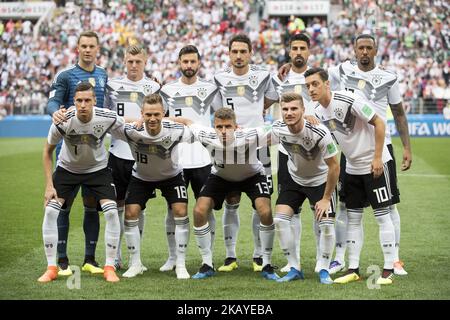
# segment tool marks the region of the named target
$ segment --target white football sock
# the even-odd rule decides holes
[[[347,209],[348,224],[347,227],[347,245],[349,264],[349,269],[355,269],[359,268],[360,255],[363,244],[362,222],[363,208],[357,208],[355,209]]]
[[[212,259],[211,242],[211,231],[209,223],[207,222],[206,224],[200,227],[193,227],[197,245],[199,249],[200,253],[202,257],[202,262],[203,264],[207,264],[208,266],[213,267]]]
[[[58,201],[54,200],[50,200],[45,208],[44,218],[43,222],[42,229],[44,248],[48,266],[56,266],[56,258],[58,239],[58,235],[57,220],[59,213],[61,209],[61,205]]]
[[[254,245],[253,258],[259,258],[263,255],[262,254],[261,242],[259,233],[260,219],[259,215],[255,209],[253,209],[252,214],[252,229],[253,239]]]
[[[165,218],[165,224],[166,236],[168,247],[168,251],[169,255],[168,259],[174,261],[175,263],[176,259],[177,249],[176,250],[175,231],[175,221],[173,215],[173,214],[170,208],[169,207]]]
[[[138,220],[128,220],[126,219],[124,223],[125,228],[125,237],[128,250],[130,256],[129,267],[136,266],[141,266],[140,249],[140,237],[138,225]]]
[[[279,240],[281,250],[287,259],[290,267],[293,267],[300,271],[299,262],[296,256],[295,243],[292,235],[291,226],[291,216],[281,213],[276,213],[274,220],[275,226]]]
[[[211,252],[215,251],[214,250],[215,233],[216,229],[216,220],[215,215],[213,210],[210,211],[208,215],[208,222],[210,230],[211,238],[210,242],[211,244]]]
[[[189,221],[189,216],[183,217],[174,217],[175,223],[176,224],[175,231],[175,237],[177,252],[176,265],[185,267],[185,260],[188,242],[189,242],[189,234],[190,230]]]
[[[240,225],[239,215],[238,212],[239,204],[231,205],[225,202],[225,206],[223,216],[222,215],[224,241],[226,250],[226,257],[236,258],[236,247],[237,237]]]
[[[140,234],[140,238],[142,241],[145,228],[145,219],[146,213],[145,209],[141,211],[139,215],[139,219],[138,226]]]
[[[316,247],[316,261],[318,261],[320,257],[320,232],[319,223],[314,217],[313,219],[313,228],[315,237]],[[315,210],[311,208],[313,212],[313,218],[315,215]]]
[[[121,242],[124,232],[124,215],[125,207],[121,206],[123,207],[118,207],[118,212],[120,227],[120,234],[118,247],[116,259],[120,261],[122,260],[122,249],[121,251],[122,240]]]
[[[399,252],[400,236],[400,232],[401,226],[400,228],[401,223],[400,216],[396,205],[393,205],[389,207],[390,211],[390,215],[392,222],[394,226],[395,238],[395,262],[399,261]]]
[[[347,216],[347,211],[344,202],[339,202],[338,209],[336,215],[336,222],[335,226],[336,234],[336,251],[335,260],[342,264],[345,262],[346,243],[347,229],[347,225],[348,221]]]
[[[320,234],[320,246],[319,244],[320,252],[320,256],[318,261],[319,269],[320,270],[324,269],[328,271],[331,260],[335,243],[335,225],[333,219],[324,219],[319,222]]]
[[[275,227],[273,223],[271,223],[273,224],[268,226],[261,224],[260,225],[260,236],[263,253],[263,262],[262,267],[266,266],[267,264],[271,264],[271,259],[273,247],[274,238],[275,234]]]
[[[117,255],[118,246],[119,242],[120,234],[120,225],[117,207],[116,203],[113,201],[102,203],[102,208],[106,222],[105,227],[105,244],[106,248],[105,253],[106,253],[105,266],[114,266],[115,259]]]
[[[374,214],[378,223],[379,227],[379,235],[380,243],[384,257],[384,269],[393,269],[393,265],[395,261],[395,235],[394,226],[391,219],[390,214],[389,207],[374,209]]]
[[[291,218],[291,223],[290,225],[293,238],[293,239],[295,246],[296,259],[300,262],[301,250],[301,238],[302,226],[300,212],[301,214],[301,208],[299,208],[299,212],[298,214],[294,214]]]

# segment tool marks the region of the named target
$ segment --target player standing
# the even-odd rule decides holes
[[[345,90],[356,93],[369,101],[379,117],[387,124],[387,109],[389,105],[403,145],[403,156],[401,170],[404,171],[410,169],[412,157],[407,118],[404,111],[397,77],[395,73],[381,68],[374,63],[377,52],[377,45],[374,37],[364,34],[355,38],[354,45],[356,63],[348,61],[329,69],[331,90]],[[398,275],[407,275],[399,258],[400,228],[400,218],[396,204],[400,202],[399,191],[397,185],[396,165],[390,133],[386,125],[386,143],[393,161],[389,163],[391,176],[391,186],[393,193],[392,203],[389,208],[391,217],[395,228],[395,255],[394,272]],[[345,207],[340,209],[337,219],[336,250],[336,257],[331,266],[331,273],[337,272],[345,266],[345,230],[347,223]],[[341,193],[342,198],[340,203],[345,206],[345,188]],[[340,171],[345,171],[345,158],[343,158],[343,167]]]
[[[127,48],[124,61],[127,72],[125,76],[114,78],[109,80],[106,87],[105,107],[110,109],[116,111],[119,116],[124,116],[127,123],[141,118],[141,109],[145,96],[159,91],[160,85],[154,81],[146,77],[144,73],[145,66],[147,62],[147,54],[144,48],[137,45],[132,45]],[[125,195],[131,176],[134,159],[129,146],[126,142],[112,136],[109,152],[108,166],[112,169],[112,173],[117,193],[117,201],[119,217],[121,224],[121,238],[124,231],[124,221]],[[145,222],[145,211],[143,210],[139,215],[139,229],[142,241]],[[121,247],[119,244],[118,256],[116,258],[115,266],[118,271],[122,266]]]
[[[201,64],[200,55],[197,48],[191,44],[182,48],[179,53],[178,63],[182,76],[177,80],[163,86],[160,94],[163,99],[165,108],[169,116],[174,117],[184,117],[189,119],[196,123],[207,127],[211,127],[211,113],[214,111],[212,105],[218,91],[217,85],[198,78],[197,75]],[[191,185],[196,200],[211,170],[211,163],[209,155],[204,146],[200,142],[196,141],[193,143],[181,143],[178,150],[183,157],[179,157],[183,170],[183,175],[187,187]],[[168,210],[165,221],[166,232],[169,252],[169,256],[165,264],[161,266],[160,271],[169,271],[174,269],[176,260],[175,229],[175,222],[171,210]],[[209,227],[211,228],[212,244],[214,243],[215,225],[215,219],[214,214],[212,211],[208,216]]]
[[[252,52],[251,40],[245,35],[240,34],[232,37],[229,43],[229,54],[231,67],[217,73],[214,78],[220,90],[223,105],[235,111],[237,124],[243,128],[252,128],[264,126],[264,111],[274,103],[278,97],[272,82],[270,73],[262,68],[250,63]],[[223,228],[226,251],[226,258],[223,265],[217,270],[228,272],[237,268],[236,244],[239,227],[239,218],[238,211],[240,199],[240,192],[226,196],[223,218]],[[259,228],[260,222],[258,213],[253,209],[252,220],[252,225],[254,245],[253,260],[253,271],[262,271],[262,251],[259,236]],[[271,166],[268,148],[265,147],[259,150],[259,158],[264,166],[271,192],[272,188]]]
[[[43,237],[48,266],[47,271],[37,281],[42,282],[48,282],[57,278],[56,255],[58,237],[57,220],[61,207],[67,199],[71,199],[74,191],[81,185],[85,186],[100,202],[106,220],[105,233],[106,260],[104,270],[104,278],[111,283],[119,281],[114,268],[114,260],[118,246],[120,230],[113,180],[110,171],[107,167],[107,155],[103,144],[106,134],[115,130],[123,130],[123,119],[117,116],[115,112],[94,107],[96,103],[95,95],[93,86],[87,82],[83,82],[75,87],[74,100],[76,110],[69,111],[66,115],[67,121],[58,125],[52,124],[49,131],[48,140],[44,149],[43,160],[46,183],[45,199],[46,205],[43,226]],[[52,178],[52,155],[57,145],[63,138],[64,140],[55,171]]]

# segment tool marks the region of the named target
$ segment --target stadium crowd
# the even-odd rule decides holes
[[[400,6],[396,0],[370,0],[342,1],[344,10],[332,21],[317,17],[306,20],[291,17],[287,23],[277,18],[261,19],[257,30],[251,24],[250,14],[261,8],[259,0],[198,0],[192,1],[148,0],[144,1],[104,1],[105,5],[99,5],[92,1],[79,6],[68,6],[56,9],[54,16],[41,25],[37,41],[33,41],[33,24],[29,21],[0,21],[0,114],[44,114],[51,82],[57,72],[76,61],[76,43],[78,34],[83,30],[92,29],[101,35],[102,45],[101,56],[98,62],[107,69],[110,78],[121,74],[125,47],[130,44],[141,43],[148,48],[150,58],[145,72],[164,83],[180,77],[176,62],[179,50],[186,44],[192,44],[198,47],[203,57],[203,64],[200,76],[208,79],[228,61],[227,42],[231,35],[241,32],[248,33],[255,49],[254,62],[266,64],[273,72],[286,60],[285,44],[291,33],[306,32],[311,36],[312,44],[310,66],[332,66],[353,57],[352,40],[355,34],[372,32],[377,37],[379,50],[378,63],[396,71],[400,78],[401,91],[412,113],[417,106],[419,97],[436,105],[434,112],[441,113],[450,97],[450,29],[449,3],[441,0],[404,0]]]

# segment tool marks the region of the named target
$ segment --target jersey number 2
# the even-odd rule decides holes
[[[124,103],[117,103],[117,114],[120,116],[124,116]]]

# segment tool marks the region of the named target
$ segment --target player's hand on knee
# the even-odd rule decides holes
[[[331,206],[331,201],[323,198],[315,204],[315,217],[317,221],[323,220],[322,219],[325,214],[326,219],[327,217],[328,219],[328,212]]]
[[[54,187],[47,187],[45,191],[44,199],[45,198],[44,206],[47,206],[50,200],[54,199],[57,200],[58,198],[56,190]]]

